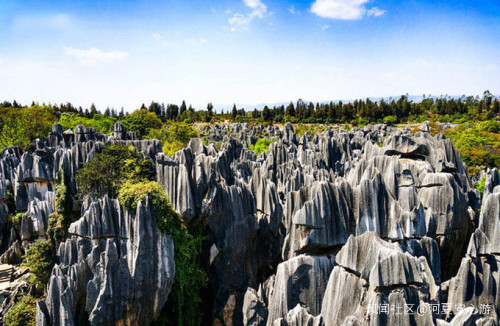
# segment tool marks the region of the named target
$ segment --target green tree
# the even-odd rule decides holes
[[[55,264],[54,248],[50,242],[46,240],[37,240],[26,252],[23,258],[23,266],[29,268],[30,273],[29,282],[35,286],[38,291],[43,292],[49,280],[54,262]]]
[[[129,131],[136,132],[140,138],[145,136],[149,131],[149,129],[154,129],[162,127],[162,122],[154,112],[147,112],[147,110],[141,109],[130,114],[123,119],[123,123]]]
[[[78,170],[76,178],[77,183],[80,193],[84,195],[93,194],[100,196],[107,194],[110,198],[115,198],[121,185],[128,181],[137,182],[147,180],[151,174],[151,163],[149,159],[144,159],[142,154],[137,151],[133,146],[119,145],[110,145],[104,147],[103,151],[94,155],[94,157],[90,162],[86,163],[82,169]]]
[[[236,119],[238,112],[235,104],[233,104],[232,113],[232,117],[233,121],[236,120]]]
[[[268,107],[269,106],[265,106],[262,112],[262,116],[261,116],[263,121],[270,122],[274,119],[273,118],[271,111]]]
[[[397,123],[397,117],[395,116],[385,116],[383,120],[385,124],[389,125],[393,125]]]
[[[26,150],[36,138],[47,135],[51,130],[53,123],[57,121],[55,110],[51,107],[45,107],[35,106],[28,108],[22,108],[6,107],[0,108],[0,150],[1,150],[7,147],[19,146]]]
[[[84,125],[89,128],[94,128],[98,132],[109,133],[112,125],[116,122],[116,118],[109,116],[104,116],[100,114],[96,114],[91,118],[87,118],[80,114],[74,114],[62,113],[58,122],[64,129],[74,129],[78,125]]]

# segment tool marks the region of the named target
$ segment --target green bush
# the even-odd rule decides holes
[[[187,325],[198,325],[200,321],[200,314],[199,314],[201,302],[200,291],[205,285],[207,281],[207,277],[199,262],[202,244],[202,240],[201,229],[196,229],[194,234],[190,233],[188,228],[180,215],[173,210],[169,201],[162,187],[156,182],[144,182],[135,184],[127,183],[120,189],[119,199],[123,206],[129,210],[135,210],[139,201],[144,200],[147,195],[155,210],[155,215],[160,231],[172,234],[174,245],[175,275],[176,275],[171,297],[173,311],[167,313],[169,319],[177,320],[170,324]]]
[[[36,326],[36,305],[37,299],[29,295],[25,295],[9,310],[5,316],[5,326]]]
[[[147,180],[151,174],[151,164],[149,160],[143,158],[142,154],[137,151],[133,146],[119,145],[110,145],[104,147],[102,153],[95,154],[94,158],[90,162],[86,163],[82,169],[78,170],[76,180],[80,191],[83,195],[94,194],[101,196],[107,194],[112,198],[116,197],[121,186],[126,182],[138,182]]]
[[[131,211],[135,211],[137,207],[138,202],[144,200],[148,196],[150,201],[155,208],[155,214],[159,229],[163,232],[169,232],[174,225],[174,220],[178,218],[176,213],[172,208],[170,202],[161,186],[156,181],[152,181],[146,182],[133,183],[129,182],[124,184],[119,191],[119,200],[124,207]]]
[[[396,116],[387,116],[383,118],[384,123],[388,125],[392,125],[396,124],[398,120]]]
[[[113,117],[108,116],[104,116],[100,114],[96,114],[91,118],[87,118],[79,114],[73,113],[75,114],[62,113],[58,123],[62,126],[64,130],[70,129],[74,129],[77,125],[83,125],[89,128],[94,128],[98,132],[109,134],[111,128],[117,119]]]
[[[17,108],[13,107],[5,108],[0,108],[0,151],[7,147],[19,146],[24,150],[28,149],[34,140],[41,136],[45,136],[51,131],[52,125],[57,119],[54,108],[50,107],[33,106],[28,108]]]
[[[258,140],[255,145],[251,145],[250,144],[249,149],[253,151],[258,155],[260,155],[260,154],[268,151],[269,147],[270,144],[274,142],[269,139],[263,138],[262,138]]]
[[[21,227],[22,218],[25,213],[26,212],[19,212],[15,215],[12,215],[12,221],[11,219],[12,224],[17,231],[20,231]]]
[[[51,272],[54,265],[55,258],[54,255],[54,249],[51,243],[45,240],[37,240],[26,252],[23,258],[23,266],[29,268],[30,274],[28,281],[35,286],[38,291],[43,292],[50,278]]]
[[[481,122],[478,126],[478,128],[480,131],[484,131],[492,133],[500,133],[500,121],[490,120],[488,121]]]
[[[168,124],[168,128],[154,129],[150,129],[148,134],[144,137],[147,139],[158,139],[162,144],[162,148],[163,152],[171,156],[175,155],[175,151],[176,152],[182,149],[187,146],[191,138],[195,138],[199,136],[199,135],[195,128],[185,123],[177,123],[173,122]]]
[[[57,212],[53,212],[55,213],[50,214],[48,220],[48,224],[46,233],[47,233],[48,238],[52,243],[54,245],[63,241],[67,238],[67,231],[70,223],[67,220],[63,214]]]
[[[484,194],[486,178],[483,176],[480,181],[479,184],[476,185],[476,187],[479,191],[482,197],[483,193]]]
[[[122,121],[125,126],[129,131],[136,132],[138,136],[142,138],[148,133],[150,129],[157,129],[162,127],[162,122],[154,112],[148,112],[143,109],[134,112],[125,117]]]

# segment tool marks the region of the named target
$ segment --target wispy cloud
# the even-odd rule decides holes
[[[70,47],[64,47],[66,54],[75,58],[83,65],[92,65],[100,63],[110,63],[115,62],[124,58],[129,55],[127,52],[119,51],[103,51],[97,48],[93,47],[87,50],[74,48]]]
[[[297,14],[300,12],[293,6],[295,5],[291,5],[288,9],[288,11],[289,13],[295,15],[293,14]]]
[[[326,24],[322,26],[321,29],[324,30],[328,29],[330,26],[331,25]]]
[[[168,46],[169,44],[164,38],[161,34],[157,33],[156,33],[151,36],[151,39],[158,43],[163,45]]]
[[[367,15],[370,16],[378,17],[383,15],[387,11],[383,10],[382,10],[377,7],[373,7],[367,11]]]
[[[260,0],[244,0],[245,5],[253,10],[246,14],[236,13],[231,16],[228,21],[231,26],[232,26],[231,31],[235,31],[237,27],[244,27],[251,23],[255,18],[262,19],[265,15],[267,11],[267,6]]]
[[[316,0],[311,7],[311,11],[319,16],[332,19],[353,20],[360,19],[365,16],[372,16],[377,17],[382,15],[386,12],[376,7],[368,8],[367,10],[366,5],[371,0]]]

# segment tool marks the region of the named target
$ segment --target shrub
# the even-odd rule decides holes
[[[12,215],[12,221],[11,219],[12,224],[16,230],[20,231],[21,227],[22,218],[25,213],[26,212],[19,212],[15,215]]]
[[[91,118],[87,118],[79,114],[73,113],[75,114],[62,113],[60,118],[58,122],[62,126],[64,130],[69,129],[73,129],[79,125],[84,125],[88,128],[94,128],[98,132],[105,133],[109,134],[111,128],[117,119],[113,117],[108,116],[104,116],[100,114],[96,114]]]
[[[201,252],[202,242],[201,230],[198,227],[195,234],[190,233],[181,216],[172,209],[170,202],[161,186],[156,182],[144,182],[135,184],[127,183],[120,189],[119,199],[123,206],[129,210],[135,210],[139,201],[144,200],[147,195],[155,210],[155,215],[160,231],[165,232],[171,232],[174,241],[175,281],[170,297],[173,312],[167,313],[168,317],[174,316],[178,325],[198,325],[200,320],[200,306],[201,302],[200,291],[207,281],[206,274],[200,265],[199,258]]]
[[[55,210],[58,212],[67,212],[71,211],[72,207],[72,200],[67,188],[68,187],[64,184],[64,180],[61,179],[59,182],[56,187],[55,196]]]
[[[37,299],[29,295],[21,297],[21,298],[7,313],[5,316],[5,325],[8,326],[36,326],[36,305]]]
[[[387,116],[383,118],[384,123],[388,125],[393,125],[397,123],[397,117],[395,116]]]
[[[144,138],[151,139],[158,139],[162,144],[162,148],[163,152],[169,155],[173,156],[178,151],[186,147],[189,142],[191,138],[195,138],[199,136],[195,128],[185,123],[169,123],[168,128],[154,129],[150,129],[148,134]]]
[[[76,180],[80,191],[83,195],[94,194],[101,196],[108,194],[109,197],[115,198],[122,184],[128,181],[133,182],[145,181],[151,176],[151,164],[149,160],[143,158],[141,154],[133,146],[119,145],[110,145],[104,147],[102,153],[96,154],[92,160],[84,165],[84,167],[77,172]]]
[[[129,131],[136,132],[139,137],[144,137],[148,133],[150,129],[157,129],[162,127],[162,122],[154,112],[148,112],[143,109],[142,110],[138,110],[132,113],[125,117],[122,121],[125,126]]]
[[[43,240],[37,240],[26,252],[23,258],[23,266],[29,268],[30,273],[29,282],[34,285],[37,290],[41,292],[45,290],[45,287],[49,280],[54,262],[54,250],[52,245],[49,241]]]
[[[0,151],[7,147],[19,146],[24,150],[28,149],[33,141],[39,136],[48,134],[51,130],[53,122],[57,121],[55,110],[51,107],[46,107],[34,106],[27,108],[18,108],[14,107],[4,108],[0,108]]]
[[[255,145],[251,145],[250,144],[249,149],[253,151],[258,155],[260,155],[260,154],[268,151],[269,147],[270,144],[274,142],[269,139],[263,138],[262,138],[258,140]]]
[[[127,209],[131,211],[135,211],[137,207],[138,202],[144,200],[148,196],[155,209],[155,214],[159,229],[164,232],[170,232],[170,231],[174,224],[174,220],[178,218],[176,213],[172,208],[170,202],[163,189],[158,183],[154,181],[149,182],[131,183],[129,182],[124,184],[119,191],[119,199],[121,204]]]
[[[477,184],[476,188],[478,189],[481,195],[482,196],[483,196],[485,188],[485,186],[486,178],[483,176],[480,181],[479,184]]]
[[[481,122],[478,126],[478,128],[480,131],[484,131],[492,133],[500,133],[500,121],[490,120],[488,121]]]
[[[63,241],[67,238],[67,231],[70,223],[67,220],[63,214],[57,212],[53,212],[55,213],[50,214],[48,220],[48,224],[46,233],[49,239],[53,245]]]

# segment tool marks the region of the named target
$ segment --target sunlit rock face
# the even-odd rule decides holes
[[[47,298],[37,304],[40,312],[38,319],[51,325],[75,325],[87,320],[92,325],[112,325],[122,323],[128,325],[148,324],[158,316],[169,295],[175,277],[174,248],[171,235],[161,233],[157,227],[153,208],[148,199],[139,203],[136,212],[132,213],[122,208],[117,200],[110,200],[106,196],[102,199],[87,201],[82,209],[82,217],[68,227],[71,237],[61,244],[58,250],[59,263],[54,268],[47,289]]]
[[[485,190],[482,196],[473,186],[458,152],[441,134],[432,137],[424,125],[417,134],[383,125],[373,125],[348,131],[331,127],[316,135],[296,134],[291,123],[282,127],[241,124],[204,126],[201,131],[204,139],[192,139],[188,146],[171,157],[162,152],[159,140],[139,140],[120,123],[115,123],[109,137],[81,125],[69,133],[56,125],[47,139],[38,141],[34,152],[24,153],[18,149],[6,149],[0,156],[0,227],[5,244],[2,259],[16,259],[33,240],[46,237],[47,217],[54,209],[54,187],[58,174],[63,174],[71,194],[77,195],[76,172],[107,144],[126,144],[134,146],[153,162],[156,180],[162,185],[174,208],[190,225],[203,224],[204,238],[202,260],[208,276],[207,288],[203,292],[203,324],[226,325],[437,325],[476,323],[487,325],[498,323],[500,283],[498,268],[500,249],[500,182],[497,169],[485,171]],[[84,203],[79,219],[69,227],[70,238],[58,248],[58,262],[52,273],[46,299],[38,304],[38,324],[77,324],[84,319],[95,325],[120,324],[150,324],[167,301],[174,277],[172,238],[158,232],[148,200],[142,203],[136,212],[126,212],[116,199],[96,198]],[[12,233],[6,220],[9,189],[15,207],[24,212],[20,234]],[[248,148],[262,138],[273,140],[267,152],[257,155]],[[421,314],[386,312],[386,308],[403,309],[407,306],[421,307]],[[445,310],[434,308],[444,304],[453,308]],[[477,310],[459,309],[473,305]]]

